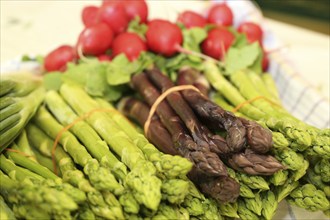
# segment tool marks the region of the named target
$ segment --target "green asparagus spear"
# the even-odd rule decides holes
[[[288,196],[293,190],[299,186],[299,182],[298,181],[294,181],[292,178],[288,178],[290,179],[287,179],[286,183],[282,185],[275,188],[274,193],[276,197],[278,203]]]
[[[26,132],[24,129],[15,141],[19,151],[24,153],[25,154],[29,156],[28,158],[37,162],[36,157],[33,150],[31,149],[30,142],[29,144],[27,137]]]
[[[145,159],[144,155],[140,149],[136,147],[130,139],[116,124],[112,122],[104,112],[95,111],[94,113],[89,115],[86,120],[99,134],[120,157],[122,162],[123,162],[132,170],[126,177],[126,184],[129,186],[138,202],[139,202],[152,210],[156,210],[161,200],[161,194],[160,190],[161,186],[161,180],[156,177],[156,169],[153,164]],[[81,115],[92,111],[99,108],[98,104],[80,88],[72,85],[63,84],[60,89],[60,92],[62,96],[77,113]]]
[[[304,179],[309,183],[313,184],[316,187],[324,192],[326,196],[330,198],[330,188],[329,184],[326,184],[326,183],[322,181],[322,177],[315,172],[312,168],[310,168],[307,170],[307,174],[302,178]]]
[[[276,199],[275,194],[271,191],[264,191],[266,192],[262,192],[262,215],[266,220],[270,220],[274,218],[273,217],[275,213],[278,206],[278,203]]]
[[[22,155],[19,153],[10,151],[6,151],[6,153],[5,153],[8,158],[13,160],[16,164],[21,166],[34,172],[45,178],[50,179],[56,179],[59,177],[45,167],[32,160],[28,159],[26,156]],[[10,147],[10,149],[17,150],[18,152],[18,148],[16,144],[14,142]]]
[[[238,211],[238,203],[236,202],[234,203],[226,203],[220,204],[218,205],[220,213],[222,214],[220,215],[226,216],[232,218],[239,218]]]
[[[321,146],[317,145],[315,146],[313,146],[309,148],[305,151],[305,154],[309,156],[319,156],[326,159],[330,159],[330,146],[328,145]]]
[[[2,196],[0,194],[0,219],[7,220],[16,220],[16,218],[12,210],[6,203]]]
[[[39,87],[34,90],[29,94],[25,96],[19,97],[11,97],[14,103],[0,110],[0,133],[1,137],[0,142],[0,153],[20,134],[24,127],[31,118],[35,113],[37,109],[43,100],[45,91],[43,87]],[[30,84],[27,81],[26,84]]]
[[[330,171],[329,173],[330,167],[330,159],[327,159],[324,158],[319,161],[319,163],[318,161],[314,167],[315,174],[316,173],[320,175],[323,182],[330,182]]]
[[[26,177],[23,182],[18,182],[9,178],[1,172],[0,173],[1,183],[0,187],[0,191],[1,195],[5,197],[10,203],[14,204],[13,210],[17,218],[36,219],[38,218],[47,219],[55,218],[55,216],[60,215],[68,219],[73,219],[70,212],[77,210],[78,206],[76,202],[66,193],[55,188],[50,187],[40,181],[32,180]]]
[[[279,104],[281,103],[278,97],[272,92],[273,88],[269,88],[266,86],[268,86],[265,81],[263,81],[262,75],[260,75],[255,72],[250,70],[246,70],[245,73],[249,79],[252,83],[254,87],[255,87],[259,94],[261,94],[271,100],[275,103]],[[266,81],[269,83],[271,82]]]
[[[183,202],[189,191],[189,182],[185,180],[181,179],[166,179],[164,180],[163,180],[161,188],[162,194],[162,198],[163,200],[167,200],[171,203],[176,204],[180,204]]]
[[[287,170],[280,170],[278,171],[271,176],[269,180],[270,182],[271,183],[276,186],[283,185],[286,181],[288,178],[289,171]]]
[[[246,100],[236,88],[223,76],[218,67],[214,62],[210,61],[205,61],[203,66],[204,68],[204,74],[213,87],[219,92],[228,100],[230,100],[231,103],[236,106],[240,105],[242,103],[246,102]],[[251,118],[257,120],[261,118],[265,117],[265,113],[264,113],[250,104],[246,104],[239,109],[239,111]]]
[[[82,145],[80,143],[73,134],[68,131],[64,131],[59,139],[59,143],[62,144],[64,150],[68,152],[76,163],[84,167],[84,171],[88,176],[90,181],[95,188],[99,190],[112,190],[115,194],[119,194],[123,192],[124,188],[121,184],[120,185],[110,171],[104,167],[101,167],[97,160],[92,158],[92,156],[87,152],[86,148]],[[39,127],[52,138],[56,139],[57,135],[64,129],[42,105],[37,112],[33,120],[36,124]]]
[[[253,212],[259,216],[261,215],[262,208],[263,206],[263,202],[260,193],[256,193],[254,198],[244,198],[243,200],[245,204],[246,208]]]
[[[255,193],[253,192],[251,188],[250,188],[245,184],[242,182],[240,182],[240,196],[246,198],[253,198],[255,197]]]
[[[323,191],[319,190],[317,190],[315,186],[311,184],[305,184],[303,185],[298,187],[290,193],[290,197],[288,199],[289,202],[307,210],[312,211],[316,211],[320,210],[322,211],[326,210],[330,208],[330,204],[329,201]]]
[[[272,96],[277,102],[277,103],[281,103],[281,102],[277,87],[272,76],[268,73],[265,73],[261,75],[261,77],[265,85],[269,92]]]
[[[238,202],[238,212],[240,219],[245,220],[258,220],[259,218],[259,216],[258,216],[253,212],[249,209],[247,208],[244,201],[239,199],[237,202]]]
[[[118,209],[118,205],[116,206],[112,205],[113,208],[109,207],[106,203],[103,198],[104,195],[91,186],[90,182],[87,180],[82,172],[76,168],[74,163],[69,155],[63,150],[61,146],[58,146],[55,151],[55,158],[60,169],[63,174],[63,180],[68,182],[77,187],[83,191],[87,193],[87,197],[90,204],[91,209],[95,215],[100,216],[106,218],[111,218],[111,216],[117,216],[121,217],[122,213]],[[31,123],[29,123],[26,129],[28,137],[31,142],[31,144],[37,146],[40,151],[47,155],[51,156],[52,154],[51,150],[52,150],[53,141],[41,130],[38,127]],[[125,200],[126,203],[130,202],[130,200]]]
[[[250,188],[252,189],[265,190],[269,190],[269,186],[266,180],[261,176],[254,176],[242,173],[236,172],[236,175],[239,181],[244,183],[245,184]]]
[[[78,117],[70,107],[66,104],[62,98],[56,91],[50,91],[46,93],[45,101],[49,110],[54,114],[57,119],[63,126],[67,126],[73,124],[70,130],[85,146],[92,156],[97,159],[101,163],[107,163],[116,177],[123,181],[127,173],[127,169],[125,165],[117,159],[115,155],[110,151],[108,145],[103,141],[92,127],[83,120],[77,121]]]

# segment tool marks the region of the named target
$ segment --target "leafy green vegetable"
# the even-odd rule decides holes
[[[44,75],[44,86],[49,90],[58,90],[63,82],[77,84],[84,88],[89,95],[96,97],[102,97],[109,101],[117,101],[127,89],[127,85],[132,75],[140,72],[147,67],[153,64],[156,55],[149,53],[141,53],[140,57],[133,62],[130,62],[124,54],[117,55],[111,62],[100,62],[96,59],[90,59],[86,62],[76,64],[72,63],[68,63],[67,69],[64,73],[56,72]]]
[[[148,26],[147,25],[142,23],[141,25],[140,21],[140,17],[137,16],[137,17],[130,22],[127,29],[127,32],[130,32],[138,34],[141,38],[145,40],[145,34],[148,28]]]
[[[255,73],[259,74],[263,73],[262,66],[262,50],[259,46],[259,54],[257,58],[254,63],[250,66],[250,69],[254,71]]]
[[[186,29],[183,30],[183,39],[184,37],[183,44],[183,48],[184,48],[190,51],[200,52],[200,44],[207,36],[207,32],[205,29],[197,27],[194,28]],[[188,55],[188,58],[192,60],[193,61],[200,61],[200,58],[194,55]]]
[[[255,43],[239,48],[231,47],[226,55],[225,63],[226,73],[231,74],[239,70],[241,70],[247,68],[253,64],[254,64],[260,53],[260,50],[259,45],[256,41]]]
[[[62,74],[61,72],[51,72],[45,75],[44,75],[43,79],[43,83],[45,87],[49,90],[58,90],[60,87],[62,83],[62,78],[61,80]]]

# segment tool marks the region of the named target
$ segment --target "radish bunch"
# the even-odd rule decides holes
[[[100,6],[86,6],[82,11],[81,17],[84,27],[79,36],[75,46],[64,45],[50,52],[46,57],[44,66],[47,71],[65,71],[67,62],[74,62],[78,60],[81,55],[96,57],[101,61],[109,61],[119,54],[124,53],[130,61],[136,60],[139,56],[141,52],[148,51],[167,57],[171,57],[178,53],[187,53],[187,50],[182,47],[184,40],[182,26],[186,29],[197,28],[203,28],[207,31],[207,35],[203,42],[198,46],[203,54],[212,58],[223,61],[229,48],[234,44],[238,33],[245,34],[249,43],[259,42],[262,49],[263,33],[261,28],[258,24],[251,22],[243,22],[236,28],[232,28],[233,25],[234,15],[231,9],[226,2],[212,5],[209,9],[205,16],[203,14],[188,10],[178,14],[176,23],[161,19],[148,20],[148,8],[147,3],[143,0],[104,0]],[[147,29],[143,36],[133,32],[128,32],[129,23],[138,17],[139,21],[139,25],[146,25]],[[262,67],[264,71],[268,69],[268,61],[267,54],[263,50]]]

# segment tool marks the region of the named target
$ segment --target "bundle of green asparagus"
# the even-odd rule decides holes
[[[24,128],[24,127],[33,115],[43,100],[44,92],[45,91],[40,80],[37,79],[30,74],[21,74],[19,75],[1,76],[0,83],[0,137],[1,135],[0,144],[0,153],[17,137]]]
[[[192,163],[183,157],[164,154],[151,144],[139,130],[109,103],[101,99],[93,99],[82,89],[76,86],[63,84],[58,92],[54,91],[48,91],[45,96],[45,106],[41,106],[25,129],[26,135],[19,136],[26,138],[38,162],[53,171],[59,169],[58,174],[63,180],[86,194],[86,207],[89,211],[89,215],[108,219],[141,218],[161,219],[175,216],[175,219],[187,219],[194,216],[200,219],[222,219],[215,201],[204,196],[186,176],[192,167]],[[8,152],[11,157],[15,158],[15,152]],[[32,165],[26,165],[26,169],[33,169]],[[18,150],[23,153],[23,148]]]

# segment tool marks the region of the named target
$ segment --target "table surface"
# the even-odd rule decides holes
[[[59,1],[53,0],[48,1],[28,0],[24,1],[14,0],[1,0],[1,63],[19,56],[23,54],[45,54],[56,47],[62,44],[75,44],[78,36],[83,27],[81,20],[81,12],[83,7],[87,5],[99,5],[101,1],[83,1],[79,0]],[[273,20],[269,19],[264,19],[264,24],[275,33],[276,37],[282,41],[285,46],[289,48],[289,54],[293,64],[299,73],[311,84],[327,97],[329,97],[329,77],[330,43],[329,36]],[[167,16],[165,10],[179,10],[177,7],[173,8],[173,1],[150,1],[151,8],[150,13],[150,17],[156,17],[161,14]],[[184,3],[179,7],[191,7],[191,4]]]

